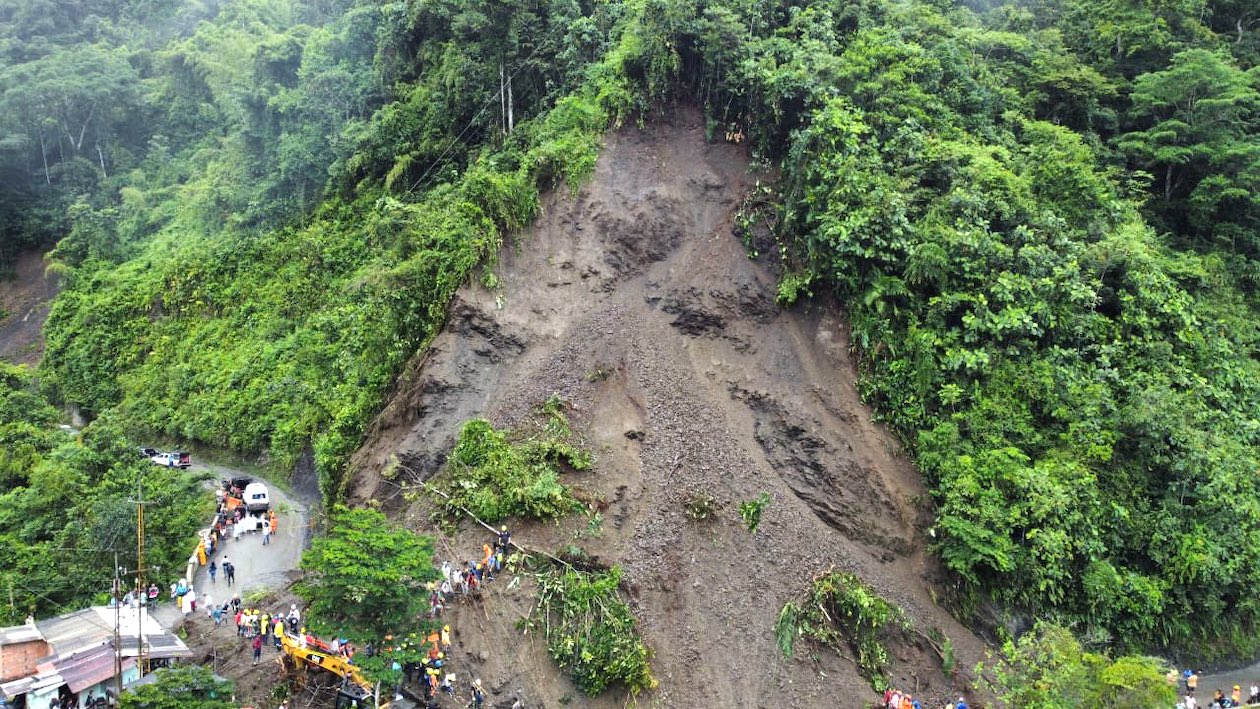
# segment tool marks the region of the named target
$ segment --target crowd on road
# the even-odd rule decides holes
[[[1260,704],[1260,682],[1252,681],[1246,700],[1244,702],[1242,687],[1237,684],[1233,685],[1232,689],[1228,694],[1222,689],[1218,688],[1214,690],[1210,700],[1205,699],[1201,701],[1197,698],[1199,675],[1195,670],[1187,669],[1182,673],[1184,695],[1177,705],[1177,709],[1230,709],[1252,705]],[[1175,682],[1175,671],[1170,674],[1170,682]]]

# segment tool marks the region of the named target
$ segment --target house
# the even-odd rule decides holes
[[[144,609],[97,606],[39,621],[34,624],[0,631],[0,638],[12,636],[13,651],[0,639],[1,666],[14,669],[0,684],[0,696],[11,702],[24,701],[26,709],[46,709],[53,698],[60,697],[64,706],[84,707],[91,698],[115,692],[121,660],[123,684],[137,681],[145,671],[193,655],[180,638],[169,632]]]

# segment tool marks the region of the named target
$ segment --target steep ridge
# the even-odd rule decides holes
[[[645,130],[628,129],[609,135],[593,179],[576,194],[550,194],[535,225],[502,251],[493,270],[498,286],[466,285],[455,298],[449,322],[427,353],[413,361],[353,462],[352,501],[377,500],[413,525],[433,532],[424,498],[409,503],[399,488],[438,473],[465,419],[483,415],[499,426],[520,424],[553,392],[571,403],[573,427],[599,459],[593,471],[565,481],[606,502],[600,533],[590,535],[586,520],[516,527],[516,537],[534,547],[557,548],[575,539],[604,562],[621,564],[646,641],[654,649],[660,706],[856,706],[872,692],[848,660],[798,647],[796,660],[784,662],[771,632],[780,606],[831,565],[854,572],[905,610],[921,629],[938,628],[951,639],[961,669],[975,666],[983,644],[934,603],[931,589],[940,569],[924,548],[930,514],[927,491],[891,436],[874,423],[857,395],[844,324],[828,306],[781,311],[774,302],[775,280],[767,265],[751,261],[732,231],[734,208],[755,180],[742,148],[706,144],[701,118],[686,114]],[[541,705],[614,706],[620,698],[586,700],[558,675],[536,635],[524,636],[511,625],[530,608],[527,584],[513,591],[493,587],[484,609],[455,607],[456,659],[504,697],[516,692]],[[943,697],[955,690],[926,647],[893,648],[893,681],[922,695]],[[438,546],[456,560],[479,550],[484,533],[466,524]],[[736,507],[765,491],[772,498],[756,536],[741,526]],[[715,521],[699,524],[688,517],[682,503],[697,493],[711,494],[721,505]]]

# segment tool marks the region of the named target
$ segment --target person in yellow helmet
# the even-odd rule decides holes
[[[451,630],[449,625],[444,625],[440,633],[440,642],[442,650],[448,650],[451,642]]]

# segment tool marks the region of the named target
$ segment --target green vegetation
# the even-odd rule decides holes
[[[539,588],[537,608],[526,623],[535,626],[542,624],[550,657],[569,673],[580,690],[593,697],[611,686],[620,685],[634,693],[657,686],[649,664],[650,652],[636,632],[634,618],[619,592],[621,568],[586,571],[571,567],[550,564],[534,575]]]
[[[676,38],[680,84],[702,100],[716,124],[739,123],[759,151],[782,170],[778,196],[777,249],[785,269],[779,292],[786,303],[815,293],[841,299],[859,350],[863,393],[911,447],[937,501],[939,553],[971,592],[1026,611],[1078,621],[1083,632],[1133,648],[1179,646],[1210,654],[1254,648],[1260,639],[1260,610],[1250,592],[1260,580],[1260,547],[1259,366],[1251,354],[1258,344],[1255,239],[1260,189],[1260,72],[1251,17],[1236,4],[1206,0],[1178,6],[1065,0],[985,11],[910,0],[901,2],[757,6],[726,4],[659,20]]]
[[[131,690],[121,695],[120,702],[122,709],[234,709],[238,705],[233,702],[233,682],[216,679],[209,668],[197,666],[182,666],[158,670],[155,682]]]
[[[305,623],[316,633],[349,638],[359,643],[378,643],[389,634],[401,636],[415,627],[416,619],[427,612],[426,584],[441,577],[434,565],[433,539],[392,525],[380,512],[368,509],[350,509],[339,505],[333,509],[326,534],[316,538],[302,556],[301,568],[307,574],[294,590],[309,604]]]
[[[776,641],[784,657],[791,657],[797,637],[804,636],[839,652],[852,652],[860,673],[876,691],[882,691],[889,685],[883,673],[889,660],[886,644],[889,640],[899,639],[911,626],[901,609],[885,600],[854,575],[833,570],[814,579],[802,599],[788,602],[780,611],[775,628]]]
[[[342,495],[344,466],[396,374],[440,329],[451,294],[538,210],[538,189],[578,183],[594,166],[601,132],[688,99],[703,107],[713,137],[737,130],[782,177],[775,195],[759,191],[740,228],[767,228],[783,268],[779,291],[785,304],[816,294],[841,301],[861,355],[862,391],[907,443],[935,496],[939,553],[972,597],[1055,618],[1128,649],[1174,646],[1193,653],[1248,652],[1260,647],[1260,454],[1260,330],[1260,21],[1248,0],[975,2],[975,9],[925,0],[735,3],[640,0],[588,3],[237,0],[221,3],[0,1],[0,263],[30,245],[50,245],[66,286],[51,310],[41,379],[52,402],[79,406],[94,422],[73,442],[48,431],[56,418],[26,375],[4,374],[9,396],[29,400],[4,411],[0,575],[42,610],[104,585],[98,570],[51,551],[110,539],[141,463],[129,457],[124,432],[146,431],[267,456],[282,471],[311,454],[330,502]],[[462,472],[477,490],[499,475],[513,507],[489,512],[554,516],[569,501],[540,461],[582,460],[562,445],[542,453],[480,423],[468,431]],[[182,477],[157,482],[176,500]],[[77,570],[52,577],[48,557]],[[163,533],[186,534],[174,511]]]
[[[567,442],[570,432],[559,406],[550,401],[542,409],[548,421],[540,433],[516,441],[509,432],[496,429],[485,419],[474,419],[465,423],[449,459],[446,475],[437,481],[437,488],[446,495],[438,499],[440,506],[452,518],[467,510],[485,522],[494,523],[511,516],[543,520],[557,518],[581,509],[580,503],[560,480],[562,465],[577,471],[588,469],[593,462],[589,453]]]
[[[1127,656],[1113,660],[1103,655],[1085,651],[1068,630],[1049,624],[1042,624],[1015,642],[1007,641],[999,654],[977,667],[977,674],[1003,706],[1025,709],[1055,709],[1066,706],[1122,706],[1147,707],[1172,706],[1177,700],[1177,688],[1166,680],[1167,667],[1157,658]]]
[[[769,494],[763,492],[757,498],[740,503],[738,510],[741,518],[750,533],[755,534],[759,526],[763,512],[771,500]]]
[[[58,401],[79,406],[89,417],[117,409],[131,425],[180,439],[267,455],[275,469],[285,471],[312,452],[328,498],[339,497],[343,465],[398,370],[440,328],[450,296],[478,263],[495,253],[505,233],[527,224],[537,209],[537,188],[564,181],[574,184],[593,168],[600,133],[631,97],[613,63],[598,84],[584,81],[585,68],[610,45],[613,16],[572,5],[383,6],[367,2],[305,3],[298,0],[235,0],[205,19],[123,0],[102,4],[37,38],[14,26],[13,63],[0,77],[0,123],[11,129],[3,164],[22,175],[11,201],[0,196],[0,219],[18,222],[21,244],[61,238],[53,254],[67,286],[48,319],[45,379]],[[499,125],[485,107],[497,99],[501,66],[513,67],[513,125]],[[72,116],[50,116],[43,79],[54,66]],[[98,38],[89,57],[76,44],[100,24],[117,29]],[[66,215],[50,225],[31,209]]]
[[[99,418],[77,435],[59,430],[60,413],[45,401],[28,369],[0,362],[0,585],[7,602],[0,605],[0,625],[20,624],[29,612],[42,617],[105,601],[111,586],[116,551],[120,565],[131,571],[137,568],[136,506],[126,501],[135,498],[139,481],[146,501],[145,578],[164,586],[180,576],[197,531],[212,515],[214,501],[199,484],[199,479],[181,470],[156,468],[139,455],[112,415]],[[136,578],[129,574],[125,583],[133,584]]]

